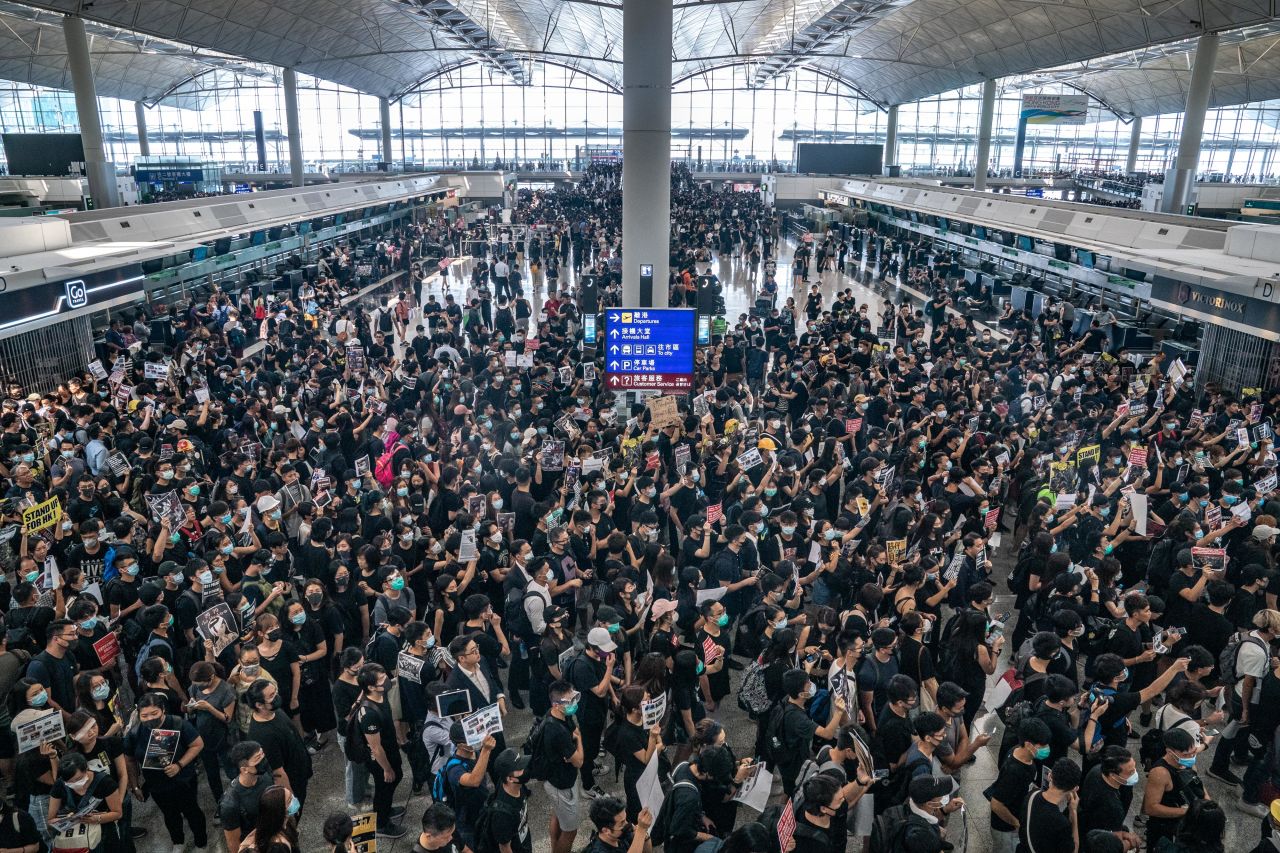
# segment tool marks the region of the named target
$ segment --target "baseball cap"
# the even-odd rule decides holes
[[[1280,529],[1272,526],[1264,525],[1257,525],[1252,532],[1253,538],[1257,540],[1263,540],[1280,534]]]
[[[567,609],[556,605],[552,605],[544,610],[543,618],[546,623],[550,623],[564,618],[568,613]]]
[[[588,633],[587,640],[589,645],[604,652],[612,652],[617,648],[616,643],[612,640],[608,630],[604,628],[597,627],[591,629]]]
[[[495,778],[505,780],[508,776],[527,769],[532,757],[512,748],[506,748],[498,756],[494,762]]]
[[[671,599],[656,599],[651,608],[651,614],[654,619],[658,619],[674,611],[678,608],[677,602]]]
[[[915,777],[909,784],[908,793],[911,801],[918,805],[922,805],[934,799],[951,793],[953,786],[951,779],[938,776],[922,776]]]

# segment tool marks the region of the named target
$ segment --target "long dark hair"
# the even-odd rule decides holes
[[[958,615],[956,625],[943,658],[943,672],[947,674],[949,680],[957,681],[957,676],[963,677],[966,665],[976,665],[978,657],[977,647],[984,642],[986,627],[986,616],[978,610],[966,609]]]
[[[258,817],[254,832],[254,853],[270,853],[276,846],[276,836],[283,835],[292,850],[299,850],[296,827],[287,814],[287,805],[286,789],[281,786],[272,786],[265,791],[260,798]]]

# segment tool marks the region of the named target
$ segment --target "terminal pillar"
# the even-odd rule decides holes
[[[898,123],[898,105],[890,105],[887,111],[886,126],[886,141],[884,153],[884,175],[891,177],[898,177],[897,143]]]
[[[83,19],[69,15],[63,18],[63,30],[85,160],[85,171],[89,187],[89,194],[95,208],[115,207],[119,204],[114,165],[106,161],[99,112],[87,38]]]
[[[996,82],[993,78],[983,83],[979,131],[974,176],[974,188],[977,192],[986,190],[994,115]]]
[[[392,151],[392,134],[390,120],[390,107],[388,98],[380,96],[379,101],[382,149],[381,154],[383,171],[390,171],[393,156]]]
[[[1135,173],[1141,140],[1142,126],[1142,116],[1135,116],[1132,121],[1130,139],[1126,162],[1126,174],[1131,175]]]
[[[146,157],[150,156],[150,151],[146,120],[145,107],[141,101],[135,101],[135,114],[138,140],[141,156]]]
[[[670,0],[626,0],[623,7],[623,306],[666,307],[668,303],[670,236],[670,205],[672,49],[673,5]]]
[[[1217,33],[1206,33],[1198,38],[1174,166],[1165,176],[1162,210],[1171,213],[1185,213],[1193,202],[1195,177],[1197,173],[1205,118],[1210,97],[1219,41]]]
[[[296,72],[291,68],[284,68],[283,73],[283,83],[291,177],[292,185],[300,188],[305,185],[297,94],[297,81]]]

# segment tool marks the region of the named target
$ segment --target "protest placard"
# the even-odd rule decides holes
[[[747,471],[759,465],[763,464],[762,456],[757,448],[752,447],[747,450],[738,456],[736,460],[738,465],[743,471]]]
[[[146,746],[142,765],[143,769],[163,770],[175,761],[180,739],[180,730],[158,729],[152,729]]]
[[[1221,574],[1225,572],[1227,563],[1227,556],[1225,548],[1210,548],[1194,547],[1191,549],[1193,564],[1196,569],[1207,569],[1215,573]]]
[[[486,737],[503,732],[503,727],[501,713],[497,703],[493,703],[478,710],[467,716],[462,718],[461,722],[467,745],[473,749],[478,749]]]
[[[32,533],[54,526],[60,519],[63,512],[56,496],[22,510],[23,523],[28,532]]]
[[[468,529],[461,532],[458,556],[459,562],[466,563],[478,557],[478,552],[476,540],[476,531]]]
[[[759,812],[763,812],[768,800],[773,780],[773,775],[766,767],[762,761],[754,765],[752,774],[747,778],[734,796],[733,801],[741,803]]]
[[[218,656],[237,640],[236,620],[228,604],[220,601],[197,615],[197,629],[203,638],[212,641],[214,657]],[[219,594],[215,588],[215,595]]]
[[[354,848],[354,853],[377,853],[377,816],[375,812],[365,812],[353,816],[353,829],[351,838]]]
[[[370,460],[368,455],[363,455],[356,458],[354,462],[354,467],[357,477],[363,477],[370,473]]]
[[[418,657],[402,650],[397,656],[397,676],[417,684],[421,683],[422,670],[426,660]]]
[[[695,603],[699,606],[706,602],[720,600],[727,593],[727,588],[722,586],[718,586],[713,588],[697,590],[695,596]]]
[[[149,361],[144,363],[144,378],[152,380],[167,380],[169,376],[169,367],[166,363]]]
[[[665,797],[663,791],[659,769],[660,751],[655,750],[649,761],[637,782],[636,788],[639,802],[642,809],[647,809],[655,818],[659,813]]]
[[[647,730],[661,722],[665,714],[667,705],[667,695],[665,692],[656,697],[642,701],[643,726]]]
[[[14,728],[19,754],[24,753],[37,748],[41,743],[59,741],[66,737],[61,713],[55,709],[21,723],[15,723]]]
[[[87,368],[90,374],[95,380],[100,381],[107,380],[109,375],[102,363],[99,359],[94,359],[88,363]]]
[[[787,851],[792,849],[792,843],[795,832],[796,825],[792,801],[788,799],[778,820],[777,831],[780,851]]]
[[[723,518],[723,508],[722,503],[708,505],[706,512],[706,520],[708,524],[715,523]]]
[[[115,632],[110,631],[92,645],[101,667],[107,669],[113,667],[120,650],[119,640]]]
[[[672,396],[650,397],[645,403],[649,410],[651,421],[651,426],[660,429],[670,425],[678,425],[680,421],[676,397]]]
[[[556,439],[551,439],[544,442],[541,451],[541,460],[542,468],[546,471],[555,471],[562,470],[564,466],[564,441]]]
[[[160,523],[167,521],[171,530],[175,530],[186,522],[186,512],[175,489],[159,495],[144,495],[150,510],[153,522]]]

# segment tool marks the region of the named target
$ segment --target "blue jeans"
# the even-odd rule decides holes
[[[363,764],[356,764],[350,761],[345,761],[344,788],[347,804],[353,806],[368,799],[368,790],[369,772]],[[346,738],[340,727],[337,736],[341,751],[344,756]]]

